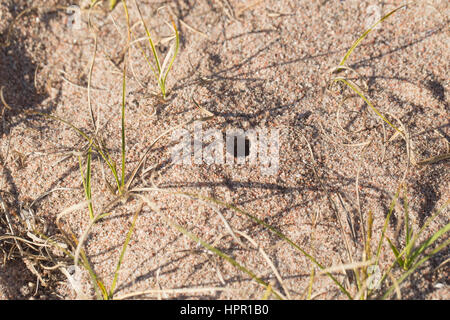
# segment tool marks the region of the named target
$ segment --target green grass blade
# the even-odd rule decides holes
[[[86,169],[86,176],[84,175],[82,165],[82,160],[80,155],[79,158],[79,163],[82,180],[86,198],[89,202],[88,206],[89,210],[90,218],[92,221],[94,218],[93,206],[91,200],[92,200],[91,187],[91,157],[92,157],[91,153],[92,149],[90,148],[89,147]]]
[[[307,300],[311,300],[312,294],[313,282],[314,284],[315,270],[313,266],[311,269],[309,285],[308,286],[307,296]]]
[[[116,182],[118,188],[120,189],[120,183],[115,165],[114,164],[111,159],[107,153],[105,154],[102,150],[97,143],[95,143],[93,139],[91,139],[88,135],[68,121],[56,116],[39,112],[29,112],[29,114],[35,114],[58,121],[69,126],[89,142],[96,150],[101,156],[108,166],[112,172]]]
[[[147,63],[150,67],[153,73],[155,78],[158,82],[158,84],[160,84],[159,80],[159,76],[157,72],[150,61],[150,60],[145,51],[142,47],[139,42],[136,42],[136,43],[142,52],[147,62]]]
[[[344,83],[362,98],[378,116],[390,126],[394,129],[401,134],[403,134],[404,133],[395,126],[381,114],[378,110],[365,96],[362,92],[362,90],[353,82],[342,77],[338,77],[332,80],[335,81],[340,81]]]
[[[370,209],[368,214],[367,221],[367,231],[365,247],[366,260],[370,260],[372,255],[371,243],[372,239],[373,227],[373,214],[371,210]]]
[[[447,247],[450,243],[450,239],[449,239],[443,243],[434,250],[428,255],[424,257],[419,261],[411,268],[402,275],[397,281],[398,284],[402,283],[406,278],[410,275],[420,266],[427,261],[433,256],[443,249]],[[386,299],[387,298],[392,294],[395,289],[395,285],[392,285],[382,297],[382,299]]]
[[[420,236],[423,232],[431,223],[438,216],[445,210],[450,203],[449,199],[443,206],[430,217],[427,220],[422,227],[414,236],[407,246],[405,247],[404,251],[407,252],[411,252],[412,248],[417,241]],[[448,230],[444,232],[444,233],[448,231]],[[414,256],[417,257],[417,255]],[[430,240],[432,239],[427,239]]]
[[[109,0],[109,6],[110,10],[113,10],[115,7],[117,3],[117,0]]]
[[[122,102],[121,127],[122,149],[122,169],[121,184],[122,189],[125,183],[125,173],[126,169],[125,167],[126,151],[125,126],[125,118],[126,96],[126,64],[125,62],[123,74],[122,93]],[[119,190],[120,194],[121,190]]]
[[[449,231],[450,231],[450,222],[431,236],[419,246],[419,248],[415,250],[411,256],[410,261],[410,263],[413,263],[416,258],[436,241]]]
[[[411,239],[411,228],[409,218],[409,205],[407,195],[406,185],[405,187],[404,204],[405,222],[405,237],[406,245],[408,245]],[[408,252],[407,251],[406,256],[408,256]]]
[[[91,178],[91,166],[92,152],[92,148],[89,148],[88,153],[87,163],[86,174],[86,192],[87,200],[90,201],[88,205],[89,210],[90,214],[90,218],[93,219],[94,217],[93,205],[91,199],[92,201],[92,197]]]
[[[161,74],[161,66],[156,49],[153,41],[144,19],[141,13],[141,11],[138,5],[136,0],[134,0],[134,2],[141,20],[143,24],[145,31],[146,32],[150,47],[151,47],[152,53],[156,62],[158,76],[159,75]],[[159,77],[160,76],[156,77],[159,78]]]
[[[79,134],[88,141],[88,142],[96,147],[96,146],[93,142],[93,141],[88,135],[68,121],[61,118],[60,117],[44,113],[38,112],[32,112],[34,113],[41,116],[55,120],[67,125],[77,132]]]
[[[90,276],[92,282],[97,293],[98,295],[100,291],[101,296],[104,300],[108,299],[108,296],[107,291],[103,283],[93,270],[89,263],[89,262],[85,253],[84,250],[81,250],[80,255],[81,255],[82,263],[83,267],[87,270]]]
[[[87,161],[86,174],[86,183],[88,194],[87,194],[89,198],[88,200],[91,200],[91,166],[92,152],[92,148],[89,148],[88,153]]]
[[[261,300],[268,300],[270,297],[272,293],[272,286],[269,284]]]
[[[364,39],[377,25],[381,23],[393,14],[403,8],[407,6],[409,4],[405,4],[393,10],[384,16],[367,30],[355,41],[342,60],[339,65],[342,66],[344,65],[346,61],[354,50]]]
[[[375,265],[378,265],[379,258],[381,251],[382,244],[384,239],[388,224],[391,216],[394,210],[395,205],[399,196],[400,191],[400,187],[399,187],[391,203],[390,208],[383,227],[381,236],[377,247]]]
[[[138,216],[141,211],[142,207],[142,203],[139,208],[136,211],[133,218],[132,223],[128,231],[125,242],[124,242],[120,255],[116,268],[113,281],[110,289],[109,298],[112,299],[117,282],[121,265],[123,261],[125,253],[132,235],[136,222]]]
[[[450,204],[450,200],[448,200],[436,213],[427,220],[420,230],[413,238],[408,245],[408,246],[403,249],[399,254],[397,259],[392,263],[388,270],[383,276],[378,283],[376,287],[382,283],[386,279],[387,275],[392,269],[395,266],[396,262],[400,264],[399,259],[404,255],[407,250],[411,249],[407,247],[411,247],[417,242],[417,240],[420,235],[429,225],[437,216],[443,212],[446,207]],[[410,261],[414,261],[411,258]],[[369,294],[371,293],[370,291]]]
[[[388,242],[390,247],[394,254],[396,258],[396,260],[403,269],[405,267],[405,263],[403,259],[400,256],[400,252],[398,250],[388,237],[386,237],[386,239]]]

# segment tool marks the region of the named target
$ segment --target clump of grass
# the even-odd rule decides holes
[[[64,240],[60,235],[45,236],[41,236],[42,233],[47,232],[48,226],[45,221],[36,217],[32,208],[35,201],[28,204],[21,205],[18,215],[14,208],[16,204],[14,200],[15,196],[7,191],[0,190],[0,266],[3,266],[8,261],[20,260],[26,267],[36,278],[36,283],[31,283],[34,288],[34,292],[22,293],[26,296],[35,297],[42,289],[52,295],[55,283],[60,280],[60,275],[58,275],[52,270],[57,270],[67,266],[70,262],[64,254],[66,247]],[[62,188],[57,188],[40,196],[44,197],[48,194]],[[60,250],[52,250],[56,248]]]
[[[163,99],[166,99],[167,93],[166,83],[168,75],[172,67],[179,50],[179,45],[180,39],[178,30],[174,21],[172,19],[172,25],[174,32],[174,37],[175,41],[168,52],[162,64],[153,40],[150,33],[146,23],[141,13],[139,6],[135,0],[134,2],[145,30],[147,36],[149,47],[150,47],[154,62],[152,63],[149,57],[138,41],[137,44],[141,50],[148,64],[151,69],[160,89],[161,94]]]
[[[404,219],[404,240],[405,244],[403,249],[397,248],[389,238],[385,237],[395,258],[394,262],[382,278],[380,282],[385,280],[389,272],[394,266],[396,264],[401,267],[404,272],[387,291],[383,294],[382,298],[388,298],[395,289],[395,287],[399,285],[418,268],[431,258],[431,257],[449,246],[450,242],[448,238],[434,248],[432,249],[433,244],[444,237],[450,230],[450,223],[448,223],[422,242],[418,243],[419,238],[435,219],[445,211],[450,203],[450,199],[430,217],[427,220],[415,234],[410,223],[409,212],[409,208],[406,187],[403,187],[404,191],[403,203]],[[427,254],[425,254],[428,249],[432,251]],[[386,219],[386,226],[390,213]],[[379,253],[377,253],[377,260],[379,256]]]
[[[371,244],[374,237],[373,232],[373,213],[369,211],[367,222],[364,248],[363,261],[336,266],[325,269],[320,273],[352,269],[357,277],[356,287],[357,293],[349,297],[352,299],[359,299],[378,298],[385,299],[390,297],[395,290],[398,296],[401,296],[400,289],[401,285],[411,274],[432,257],[449,246],[450,240],[444,236],[450,231],[450,222],[441,228],[422,242],[418,243],[419,238],[434,220],[445,211],[450,203],[450,199],[427,220],[423,226],[414,234],[410,222],[406,188],[401,185],[398,189],[391,202],[385,219],[379,240],[374,251]],[[388,225],[394,211],[402,190],[404,190],[403,203],[403,207],[405,228],[404,229],[405,245],[403,249],[395,247],[392,241],[386,235]],[[387,269],[381,271],[380,258],[383,246],[387,242],[394,256],[394,260]],[[443,240],[437,245],[433,247],[433,245],[440,240]],[[397,279],[393,275],[394,272],[399,275]],[[385,290],[379,288],[386,288]]]
[[[372,282],[372,286],[368,285],[373,275],[369,271],[367,267],[362,268],[363,279],[365,279],[364,286],[359,288],[359,298],[367,298],[374,297],[389,298],[395,289],[399,292],[400,286],[404,280],[434,255],[446,248],[450,243],[450,239],[445,240],[434,248],[430,249],[437,240],[444,239],[445,234],[450,231],[450,222],[441,228],[421,243],[418,245],[418,239],[435,219],[445,211],[450,203],[450,199],[427,220],[417,233],[414,234],[410,223],[408,202],[407,197],[406,188],[401,185],[392,200],[387,214],[384,223],[378,243],[373,253],[371,247],[373,218],[370,211],[367,224],[367,231],[365,247],[365,261],[373,261],[369,265],[375,267],[379,270],[380,255],[384,241],[386,240],[394,256],[394,262],[382,273],[380,272],[378,281]],[[404,190],[403,201],[405,246],[400,251],[386,235],[389,222],[399,198],[402,190]],[[392,283],[385,292],[378,295],[374,294],[386,281],[389,277]],[[397,265],[401,267],[401,276],[396,280],[391,273]],[[425,253],[428,249],[432,250],[426,254]]]
[[[373,219],[372,212],[369,212],[364,248],[364,260],[357,270],[354,269],[357,279],[361,279],[364,281],[357,281],[357,288],[359,292],[355,297],[359,299],[371,297],[374,291],[368,284],[373,278],[372,267],[379,268],[379,261],[381,249],[385,239],[387,241],[395,257],[395,262],[386,272],[382,274],[381,279],[374,287],[379,287],[387,278],[391,278],[392,286],[380,297],[385,298],[390,296],[395,289],[399,295],[400,293],[399,288],[402,282],[416,269],[430,258],[430,257],[449,245],[448,239],[439,245],[428,254],[424,256],[424,252],[434,243],[438,240],[443,238],[446,233],[450,230],[450,224],[448,224],[435,233],[425,241],[416,247],[419,237],[427,227],[448,204],[448,202],[434,215],[425,224],[414,236],[410,224],[408,203],[406,193],[404,197],[405,247],[401,250],[395,246],[389,238],[385,235],[388,225],[389,220],[393,212],[400,193],[400,187],[392,202],[384,224],[383,230],[374,256],[371,251],[371,241],[373,237],[372,230]],[[396,8],[384,16],[363,33],[352,45],[346,53],[339,64],[330,71],[333,75],[331,83],[342,83],[360,97],[375,113],[381,119],[396,131],[395,135],[391,139],[400,134],[406,141],[408,151],[409,141],[409,136],[404,127],[400,129],[391,123],[375,106],[366,95],[364,89],[354,81],[347,76],[338,76],[338,74],[345,71],[352,72],[358,75],[357,71],[349,67],[346,63],[353,52],[358,46],[376,27],[395,13],[413,3],[409,3]],[[391,272],[394,265],[399,265],[404,272],[398,280],[392,276]],[[432,158],[431,161],[437,161],[448,158],[448,154],[440,157]],[[361,229],[364,230],[364,224]]]
[[[58,222],[58,227],[66,236],[66,242],[75,249],[75,253],[65,252],[74,258],[75,265],[77,265],[80,257],[82,265],[88,272],[91,278],[99,297],[105,299],[109,299],[113,298],[121,265],[137,219],[140,209],[136,211],[131,225],[129,229],[119,257],[112,284],[108,290],[104,284],[90,265],[82,246],[92,226],[103,218],[111,214],[108,209],[119,200],[125,202],[130,197],[127,188],[130,185],[125,181],[126,165],[125,113],[126,103],[126,59],[123,71],[122,88],[121,119],[121,139],[122,143],[121,154],[121,173],[120,178],[116,163],[112,158],[97,135],[97,131],[93,138],[86,133],[69,122],[57,116],[45,114],[37,112],[31,112],[63,123],[69,126],[88,141],[86,168],[84,171],[82,156],[79,156],[79,163],[81,176],[87,204],[89,212],[90,222],[88,227],[78,240],[70,231],[68,236]],[[96,214],[93,205],[94,199],[92,195],[92,153],[94,149],[105,162],[109,168],[115,181],[116,187],[110,189],[118,196],[107,208]],[[130,42],[130,29],[128,9],[125,1],[122,1],[126,17],[129,35],[128,42]],[[88,103],[94,129],[97,129],[89,99]],[[99,2],[93,1],[92,8]]]

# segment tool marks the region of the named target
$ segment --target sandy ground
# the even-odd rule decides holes
[[[401,139],[382,143],[396,133],[378,118],[360,99],[351,98],[341,105],[343,93],[326,91],[328,74],[366,27],[374,4],[386,13],[403,2],[399,1],[185,1],[138,1],[151,32],[162,39],[170,35],[168,8],[157,11],[161,6],[170,5],[181,33],[180,52],[168,79],[169,99],[164,104],[152,95],[158,88],[138,46],[131,46],[127,77],[126,135],[127,143],[127,173],[131,172],[154,139],[164,131],[200,115],[192,97],[215,116],[203,126],[220,129],[265,127],[280,129],[280,158],[278,174],[266,177],[255,166],[197,165],[173,165],[170,159],[172,143],[170,135],[158,140],[143,167],[154,174],[140,174],[133,187],[147,187],[154,183],[165,190],[192,192],[230,202],[277,228],[328,267],[350,262],[343,240],[348,238],[354,260],[361,261],[364,244],[358,210],[359,205],[365,220],[370,210],[374,216],[373,247],[379,238],[390,202],[405,174],[413,229],[418,230],[430,215],[449,199],[449,160],[421,166],[408,165],[406,143]],[[95,63],[92,74],[91,100],[94,111],[99,114],[100,134],[113,158],[120,164],[120,107],[122,96],[123,51],[127,42],[127,28],[121,3],[111,13],[103,7],[91,13],[93,28],[88,28],[86,10],[79,30],[70,29],[64,8],[56,10],[55,1],[22,1],[0,0],[0,41],[6,43],[11,22],[23,9],[38,6],[20,18],[10,32],[10,44],[0,48],[0,85],[9,108],[4,108],[0,145],[1,163],[0,180],[3,202],[8,204],[11,218],[30,206],[48,236],[58,237],[55,219],[61,211],[84,200],[77,154],[86,143],[74,130],[58,122],[26,113],[32,110],[55,114],[92,134],[87,89],[90,65],[95,52],[94,29],[98,37]],[[430,1],[437,9],[421,4],[396,13],[356,49],[348,63],[368,85],[368,95],[383,114],[399,126],[397,119],[408,129],[417,161],[449,152],[449,55],[448,1]],[[162,216],[170,217],[209,243],[214,244],[285,294],[273,272],[259,251],[242,238],[247,247],[242,247],[233,240],[214,206],[184,197],[156,191],[143,193],[160,207],[159,214],[146,206],[139,216],[119,276],[116,296],[149,289],[220,287],[226,291],[160,295],[164,298],[193,299],[260,299],[265,289],[225,261],[217,258],[167,224]],[[231,227],[250,236],[267,254],[279,272],[292,299],[303,298],[308,287],[312,263],[286,243],[242,215],[219,208]],[[0,265],[0,299],[60,299],[78,297],[62,272],[37,267],[43,281],[38,281],[29,262],[17,258]],[[135,200],[115,206],[111,215],[94,226],[84,247],[94,269],[108,287],[111,283],[120,251],[139,201]],[[420,268],[402,285],[402,299],[450,299],[448,265],[441,265],[449,255],[448,247]],[[112,178],[97,154],[93,159],[93,181],[94,209],[99,210],[114,198],[103,181],[102,166],[111,184]],[[316,276],[311,294],[321,299],[346,299],[327,276]],[[61,220],[79,238],[90,222],[87,209],[73,211]],[[403,212],[399,203],[388,226],[387,236],[402,245]],[[431,224],[424,237],[448,223],[448,209]],[[383,246],[379,267],[386,268],[394,259],[388,247]],[[331,195],[343,217],[343,233],[326,195]],[[94,294],[84,271],[80,279],[86,296]],[[132,1],[128,1],[132,26],[139,18]],[[320,182],[314,174],[313,163],[306,141],[311,145]],[[346,212],[355,228],[357,239],[352,240]],[[138,25],[133,28],[135,37],[144,37],[144,29]],[[0,233],[11,233],[6,224],[1,224]],[[169,45],[162,43],[157,49],[167,53]],[[335,276],[342,282],[347,277],[338,272]],[[358,174],[359,204],[355,193]],[[159,298],[154,293],[140,298]],[[355,285],[351,282],[349,290],[355,294]],[[73,3],[61,0],[60,7]],[[68,266],[74,262],[61,258]],[[192,132],[193,124],[184,127]]]

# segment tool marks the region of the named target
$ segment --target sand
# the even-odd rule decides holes
[[[349,239],[353,261],[361,261],[364,247],[358,207],[364,220],[373,212],[373,251],[380,236],[389,205],[405,176],[411,221],[415,231],[449,199],[449,159],[425,165],[408,164],[406,142],[400,138],[387,142],[395,133],[359,97],[341,101],[351,91],[326,91],[330,69],[336,66],[370,21],[374,4],[385,14],[403,3],[399,1],[286,1],[201,1],[169,2],[181,34],[180,50],[168,79],[169,97],[164,104],[152,94],[159,90],[139,47],[132,45],[128,61],[126,105],[126,168],[129,175],[152,142],[163,132],[202,114],[192,99],[215,116],[202,126],[221,130],[258,128],[280,129],[279,169],[276,175],[264,176],[257,165],[174,165],[170,158],[174,142],[168,134],[154,145],[133,188],[151,187],[153,182],[162,190],[141,193],[160,207],[158,212],[145,205],[138,217],[120,272],[115,297],[149,289],[223,288],[216,291],[142,295],[137,298],[216,299],[262,299],[265,289],[250,277],[169,226],[163,217],[169,217],[235,259],[286,295],[262,253],[243,237],[244,247],[234,241],[217,210],[233,229],[251,237],[265,252],[279,272],[291,298],[304,299],[310,280],[311,262],[283,240],[239,213],[193,199],[174,195],[166,191],[188,192],[216,198],[237,206],[278,229],[327,267],[350,262],[343,239]],[[55,1],[33,1],[40,8],[24,14],[12,28],[9,45],[0,48],[0,85],[10,109],[5,109],[0,142],[1,165],[0,178],[2,197],[9,207],[17,232],[23,229],[14,215],[31,206],[40,226],[47,225],[46,236],[60,237],[55,218],[65,209],[85,200],[77,156],[86,144],[82,137],[61,122],[29,114],[32,110],[57,115],[90,134],[94,132],[88,105],[88,75],[95,50],[94,29],[88,29],[86,10],[78,30],[71,29],[64,9],[54,10]],[[448,2],[431,1],[437,10],[423,4],[408,7],[389,18],[354,51],[347,63],[368,86],[368,95],[378,109],[397,125],[407,127],[416,161],[449,153],[449,60]],[[90,15],[98,39],[91,84],[91,103],[99,122],[99,133],[114,160],[120,165],[121,136],[120,121],[122,90],[123,51],[127,42],[127,27],[121,3],[110,13],[104,5]],[[140,198],[118,205],[90,231],[84,247],[94,270],[109,288],[112,283],[117,261]],[[26,261],[15,257],[0,266],[0,299],[72,299],[80,297],[61,271],[37,267],[43,281],[38,280]],[[401,292],[403,299],[446,299],[450,298],[448,271],[448,246],[405,280]],[[157,10],[164,3],[153,1],[138,1],[151,33],[164,41],[157,49],[167,53],[169,46],[163,39],[171,35],[168,8]],[[92,162],[92,191],[96,213],[113,200],[102,175],[113,181],[105,162],[95,153]],[[6,42],[9,24],[22,11],[32,5],[30,1],[0,0],[0,41]],[[316,299],[347,299],[326,275],[316,275],[311,292]],[[79,238],[90,222],[86,207],[65,215],[61,222]],[[403,211],[400,201],[387,228],[387,235],[402,246]],[[421,240],[449,223],[448,208],[427,229]],[[85,297],[95,297],[86,270],[77,274]],[[395,259],[386,243],[380,255],[380,266],[384,271]],[[140,20],[132,1],[128,1],[132,26]],[[343,232],[328,198],[332,198],[342,216]],[[10,234],[3,209],[0,233]],[[135,38],[145,36],[142,26],[133,26]],[[347,215],[355,228],[356,240],[352,240]],[[69,266],[74,262],[59,254],[62,264]],[[343,272],[335,272],[337,280],[348,282]],[[355,283],[349,283],[349,291],[356,294]],[[193,133],[193,123],[183,127]],[[72,4],[68,1],[58,1],[61,6]]]

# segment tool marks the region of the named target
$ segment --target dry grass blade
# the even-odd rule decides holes
[[[393,285],[395,289],[396,294],[398,299],[400,300],[402,299],[401,292],[399,284],[392,274],[389,272],[387,273],[389,277],[393,283]]]
[[[82,287],[80,281],[75,280],[74,278],[65,267],[61,267],[60,270],[66,277],[73,290],[76,292],[76,299],[79,300],[86,300],[90,297],[83,292]]]
[[[318,123],[318,125],[323,135],[326,139],[328,141],[333,144],[342,146],[347,147],[363,147],[367,146],[371,144],[372,140],[364,141],[366,142],[356,143],[344,143],[336,142],[331,136],[326,133],[324,129],[322,124]]]
[[[233,230],[224,216],[217,207],[210,203],[202,200],[199,200],[200,202],[205,204],[210,207],[213,211],[217,213],[217,214],[222,221],[226,229],[234,240],[240,245],[244,248],[246,247],[242,242],[236,235],[234,230]]]
[[[209,287],[204,288],[200,287],[198,288],[188,288],[166,289],[152,289],[136,292],[131,293],[122,295],[114,298],[114,300],[123,300],[131,298],[135,298],[139,296],[151,295],[172,294],[174,295],[179,294],[190,294],[207,293],[211,293],[220,291],[224,291],[231,292],[237,290],[231,288]]]
[[[2,46],[7,47],[9,46],[11,42],[10,41],[11,34],[15,24],[20,18],[28,13],[33,11],[35,10],[39,10],[39,6],[35,6],[26,9],[19,13],[14,19],[9,26],[6,35],[6,39]]]
[[[356,262],[347,264],[343,264],[336,266],[334,266],[321,270],[318,274],[330,273],[335,272],[343,272],[346,270],[352,270],[365,267],[372,265],[375,261],[374,259],[369,261]]]
[[[57,215],[56,220],[56,224],[59,225],[60,223],[60,219],[66,215],[70,213],[81,209],[89,205],[90,202],[91,204],[91,201],[83,201],[79,203],[78,203],[67,208],[62,211]]]
[[[350,247],[349,241],[342,222],[342,218],[340,212],[337,207],[337,206],[330,193],[323,183],[322,180],[318,174],[316,167],[316,162],[312,148],[308,140],[303,136],[303,138],[307,145],[311,158],[312,162],[311,166],[313,170],[315,178],[317,179],[322,189],[326,192],[327,198],[332,208],[335,213],[336,219],[338,220],[339,226],[342,232],[343,240],[347,253],[350,262],[353,263],[353,258]],[[348,213],[347,211],[347,221],[352,234],[355,240],[356,236]],[[340,201],[342,206],[345,209],[342,198],[339,193],[337,193],[338,198]],[[357,272],[355,268],[354,273],[359,284],[359,277]]]
[[[147,156],[150,152],[155,144],[161,139],[165,136],[174,131],[182,127],[190,124],[196,121],[206,121],[212,119],[214,115],[210,112],[202,107],[193,99],[194,104],[206,115],[202,117],[198,118],[194,117],[178,125],[168,129],[162,133],[147,147],[145,152],[138,163],[128,179],[124,189],[129,190],[131,185],[133,182],[138,172],[144,163]],[[139,189],[134,189],[134,191],[139,191]]]
[[[427,165],[432,164],[449,159],[450,157],[450,153],[446,153],[441,155],[435,156],[421,160],[416,162],[417,165]]]
[[[11,110],[12,110],[12,107],[10,106],[9,105],[6,101],[4,97],[3,90],[4,90],[4,86],[3,85],[0,89],[0,99],[6,109]]]
[[[275,266],[269,257],[261,246],[257,244],[255,240],[253,239],[248,235],[242,232],[238,231],[235,232],[239,234],[246,239],[256,248],[257,248],[263,257],[269,265],[276,277],[280,285],[284,291],[285,292],[287,299],[291,300],[291,295],[290,297],[289,291],[285,285],[283,280],[280,274]]]
[[[307,300],[311,300],[312,298],[312,290],[315,278],[315,271],[314,267],[311,267],[310,279],[308,287],[307,296]]]

